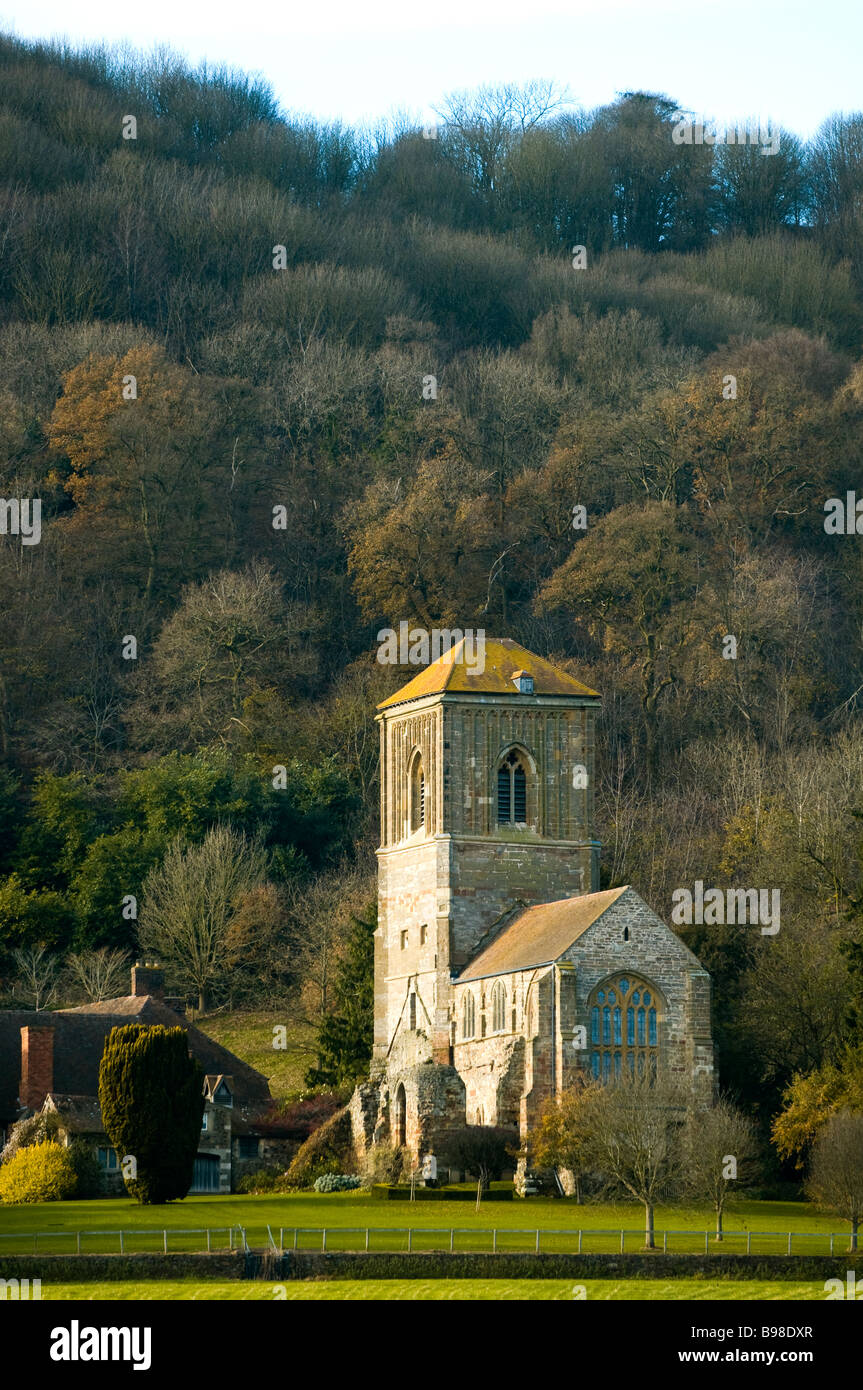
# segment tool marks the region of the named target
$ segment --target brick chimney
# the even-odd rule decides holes
[[[28,1026],[21,1027],[21,1061],[20,1100],[25,1107],[34,1111],[40,1110],[46,1096],[53,1088],[53,1059],[54,1029],[49,1027]]]
[[[156,962],[136,962],[132,968],[131,993],[133,997],[140,997],[151,995],[159,999],[164,999],[164,974],[162,969]]]

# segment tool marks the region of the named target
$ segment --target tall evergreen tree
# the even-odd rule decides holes
[[[202,1067],[189,1053],[187,1035],[182,1027],[128,1025],[112,1029],[106,1042],[99,1073],[99,1099],[105,1131],[120,1160],[128,1193],[144,1204],[157,1204],[184,1197],[191,1186],[204,1106]],[[127,1159],[134,1158],[133,1176],[126,1176]]]

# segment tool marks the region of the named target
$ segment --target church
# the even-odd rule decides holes
[[[350,1104],[354,1144],[361,1157],[376,1142],[405,1146],[413,1158],[446,1151],[447,1134],[465,1125],[514,1125],[527,1140],[544,1105],[585,1075],[603,1082],[661,1067],[692,1086],[697,1103],[711,1105],[714,1087],[709,976],[689,949],[628,885],[599,892],[599,844],[594,835],[595,725],[601,697],[572,676],[510,640],[486,639],[483,669],[462,659],[459,642],[378,707],[381,744],[381,842],[379,850],[379,909],[375,945],[374,1047],[369,1081],[357,1087]]]

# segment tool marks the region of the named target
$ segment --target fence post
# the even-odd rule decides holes
[[[76,1231],[76,1250],[79,1255],[81,1252],[81,1235],[80,1231]]]
[[[535,1253],[540,1253],[540,1230],[536,1229]]]
[[[280,1226],[280,1241],[279,1245],[280,1253],[283,1253],[284,1249],[284,1228]]]
[[[751,1230],[747,1232],[747,1254],[751,1253]]]
[[[667,1253],[667,1241],[668,1233],[666,1228],[663,1233],[663,1254]]]
[[[625,1249],[624,1236],[624,1231],[622,1228],[620,1231],[620,1253],[623,1254]]]
[[[327,1232],[325,1227],[322,1232],[322,1252],[326,1252],[326,1238]]]
[[[121,1228],[119,1233],[120,1241],[120,1253],[124,1254],[123,1232]]]
[[[787,1254],[791,1256],[792,1250],[792,1233],[790,1230],[788,1233]]]
[[[581,1254],[582,1252],[582,1238],[583,1234],[582,1229],[578,1229],[578,1253]]]
[[[366,1228],[365,1233],[365,1251],[368,1252],[369,1250],[369,1230],[370,1229]]]
[[[207,1241],[207,1252],[210,1253],[211,1251],[211,1232],[209,1227],[206,1231]]]
[[[454,1228],[451,1228],[450,1235],[450,1252],[453,1252],[454,1248]]]
[[[168,1242],[167,1231],[165,1228],[163,1231],[163,1247],[164,1253],[168,1254]]]
[[[34,1232],[33,1241],[33,1246],[34,1254],[38,1253],[37,1252],[38,1238],[38,1232]]]
[[[705,1255],[709,1254],[709,1231],[705,1231]]]
[[[830,1238],[830,1254],[833,1255],[834,1251],[834,1235],[835,1234],[831,1233]]]
[[[407,1248],[409,1253],[411,1252],[412,1248],[412,1228],[408,1228],[408,1244]]]
[[[496,1253],[497,1249],[497,1245],[496,1241],[497,1235],[497,1230],[495,1227],[493,1230],[493,1245],[492,1252]]]

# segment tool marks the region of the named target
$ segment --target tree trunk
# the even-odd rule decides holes
[[[850,1252],[856,1252],[858,1248],[858,1236],[859,1218],[853,1218],[852,1221],[851,1243],[849,1248]]]
[[[723,1237],[723,1214],[721,1205],[716,1207],[716,1241],[722,1241]]]
[[[654,1210],[652,1204],[645,1202],[645,1249],[655,1249],[654,1234]]]

